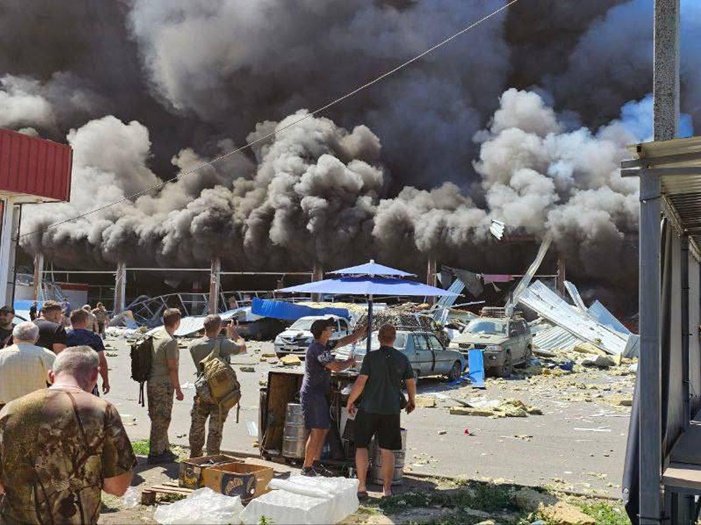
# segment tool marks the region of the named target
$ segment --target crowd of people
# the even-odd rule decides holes
[[[31,319],[14,324],[14,309],[8,305],[0,308],[0,512],[0,523],[96,523],[100,512],[101,491],[116,495],[123,495],[131,483],[136,458],[117,409],[101,396],[110,393],[109,371],[102,336],[108,317],[87,305],[66,315],[64,304],[46,300]],[[392,346],[396,338],[396,328],[386,324],[379,329],[380,350],[366,355],[346,407],[354,421],[355,458],[361,499],[367,496],[368,445],[375,435],[382,453],[383,494],[390,495],[394,464],[394,451],[401,449],[400,412],[414,410],[416,383],[407,357]],[[310,327],[314,338],[306,353],[304,377],[300,395],[305,424],[309,431],[302,474],[306,476],[332,475],[320,463],[322,449],[331,424],[327,399],[332,372],[355,366],[355,358],[336,360],[330,350],[355,342],[366,335],[366,326],[360,326],[351,334],[332,343],[334,321],[317,319]],[[181,353],[174,335],[180,326],[181,312],[171,308],[163,313],[163,327],[152,334],[151,363],[147,383],[148,412],[151,423],[147,464],[172,463],[177,457],[171,452],[168,434],[174,399],[184,401],[179,375]],[[203,361],[213,355],[228,363],[230,356],[246,354],[246,345],[233,323],[224,323],[219,315],[208,315],[204,321],[204,336],[191,342],[188,349],[199,375],[203,373]],[[189,437],[191,457],[219,454],[227,410],[194,394]],[[404,381],[410,398],[405,400],[400,383]],[[64,327],[64,318],[68,318],[69,330]]]
[[[101,505],[101,491],[121,497],[130,485],[136,458],[117,409],[101,396],[110,392],[109,374],[102,334],[109,318],[101,304],[94,311],[88,306],[66,313],[66,306],[55,301],[46,301],[33,312],[31,321],[14,322],[14,309],[8,305],[0,308],[0,485],[0,523],[33,523],[97,524]],[[168,434],[174,398],[184,400],[179,380],[179,347],[173,336],[180,323],[180,310],[168,308],[163,315],[164,327],[153,334],[151,366],[147,383],[148,410],[151,421],[149,464],[172,462],[177,458],[170,450]],[[233,324],[224,325],[220,316],[211,314],[205,320],[203,337],[192,341],[188,351],[201,373],[201,362],[217,347],[219,358],[228,362],[229,356],[246,353],[246,346]],[[208,455],[219,454],[227,412],[194,396],[190,440],[192,458],[202,456],[204,447]]]

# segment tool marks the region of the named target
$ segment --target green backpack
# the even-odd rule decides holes
[[[200,361],[203,371],[198,377],[195,383],[196,392],[203,402],[219,405],[220,410],[229,410],[237,405],[237,424],[239,419],[241,387],[236,374],[229,364],[220,357],[220,341],[216,339],[213,351],[206,357]]]

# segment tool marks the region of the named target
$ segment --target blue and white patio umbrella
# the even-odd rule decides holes
[[[279,289],[277,292],[367,296],[368,300],[368,325],[367,352],[370,352],[373,314],[372,312],[373,296],[412,296],[416,297],[451,296],[459,295],[452,292],[418,282],[405,279],[405,277],[415,277],[415,275],[404,271],[378,264],[372,260],[366,264],[329,272],[340,277]]]

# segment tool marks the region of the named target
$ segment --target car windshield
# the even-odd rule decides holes
[[[398,333],[394,346],[394,348],[402,350],[406,347],[407,339],[407,333]],[[367,339],[363,339],[355,343],[355,354],[366,354],[367,343]],[[379,349],[380,345],[378,337],[378,332],[373,332],[371,340],[371,349],[375,350]],[[348,345],[347,349],[351,348]]]
[[[469,323],[466,329],[466,332],[482,334],[499,335],[506,335],[506,323],[494,320],[476,319]]]
[[[310,330],[312,323],[318,319],[312,318],[300,318],[291,325],[289,329],[296,330]]]

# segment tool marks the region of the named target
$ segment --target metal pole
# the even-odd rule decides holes
[[[312,278],[312,282],[322,281],[324,277],[323,270],[321,263],[315,262],[313,267]],[[312,294],[311,297],[312,301],[316,301],[317,302],[321,300],[321,294]]]
[[[10,275],[12,235],[13,227],[13,210],[14,206],[11,198],[7,198],[2,201],[2,224],[0,228],[0,303],[6,305],[7,293],[7,288],[9,283]]]
[[[659,177],[652,175],[648,175],[643,171],[640,184],[640,238],[639,261],[640,341],[639,376],[640,386],[640,482],[639,507],[641,515],[640,524],[660,523],[661,507],[660,479],[661,475],[661,397],[660,308],[660,244],[661,240],[660,219],[661,210]]]
[[[556,277],[557,285],[557,291],[563,296],[565,295],[566,265],[566,261],[565,257],[562,253],[558,253],[557,264],[557,279]]]
[[[665,514],[661,485],[662,454],[661,385],[660,295],[660,245],[661,185],[658,176],[642,171],[640,183],[640,312],[640,414],[640,485],[639,504],[641,525],[660,523]],[[670,140],[676,136],[679,116],[679,20],[680,0],[655,0],[654,31],[654,104],[653,127],[655,140]]]
[[[220,277],[221,265],[219,257],[212,259],[211,263],[209,297],[209,314],[218,314],[218,302],[220,283]]]
[[[33,292],[33,297],[35,301],[43,301],[44,299],[43,289],[44,259],[43,253],[39,252],[35,254],[34,261]]]
[[[681,339],[682,361],[682,368],[684,419],[684,430],[690,426],[691,415],[690,404],[690,374],[689,351],[690,339],[689,326],[690,324],[689,315],[689,240],[687,234],[681,237],[681,262],[680,266],[681,280]]]
[[[126,264],[123,262],[119,262],[117,268],[115,279],[114,314],[120,313],[125,310],[126,302],[126,281],[127,277],[126,272]]]
[[[371,336],[372,332],[373,312],[373,296],[369,294],[368,301],[368,306],[367,329],[367,338],[366,353],[366,357],[371,351]]]
[[[13,229],[16,233],[14,240],[13,252],[12,257],[13,267],[13,271],[12,288],[10,304],[14,305],[16,293],[17,269],[16,258],[16,254],[19,248],[20,232],[21,222],[22,216],[23,204],[18,205],[19,211],[15,216],[16,218],[16,225]]]
[[[427,285],[435,287],[437,286],[437,262],[434,256],[430,255],[428,260],[427,271]],[[435,296],[428,298],[429,304],[435,304],[436,300]]]

